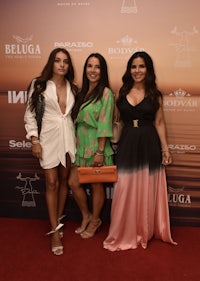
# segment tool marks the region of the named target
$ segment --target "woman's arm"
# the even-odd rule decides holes
[[[118,108],[116,104],[116,102],[119,96],[119,93],[117,93],[119,92],[115,93],[114,98],[114,108],[113,119],[114,123],[116,121],[120,121],[120,114]]]
[[[35,117],[35,111],[31,111],[31,108],[30,103],[32,95],[34,88],[35,79],[34,79],[31,84],[28,94],[28,99],[26,108],[24,116],[25,129],[27,134],[26,133],[26,138],[30,140],[31,140],[32,136],[36,136],[34,137],[38,138],[38,130],[37,123]]]
[[[42,148],[40,144],[39,139],[37,123],[35,117],[35,112],[31,111],[30,106],[30,102],[28,99],[26,110],[24,116],[25,129],[27,134],[26,133],[26,138],[30,140],[31,140],[32,146],[32,152],[33,156],[37,158],[42,159]],[[29,98],[30,100],[33,91],[34,79],[33,81],[30,88],[29,94]]]
[[[99,166],[103,165],[104,161],[104,149],[106,144],[107,138],[111,136],[112,134],[112,122],[113,118],[114,100],[114,96],[110,89],[106,88],[104,89],[103,100],[103,105],[100,112],[98,122],[97,136],[98,140],[98,148],[95,155],[94,160],[94,164],[95,166]]]
[[[170,152],[168,148],[167,137],[166,131],[166,127],[163,110],[163,105],[162,100],[160,97],[159,102],[160,106],[156,114],[155,123],[154,121],[155,127],[156,129],[160,139],[162,150],[162,163],[163,165],[167,165],[172,163],[172,158]]]

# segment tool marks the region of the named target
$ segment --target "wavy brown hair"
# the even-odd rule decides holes
[[[76,101],[72,114],[73,119],[75,119],[76,118],[79,111],[80,107],[83,103],[86,103],[86,105],[91,102],[96,101],[98,101],[103,96],[103,92],[105,88],[106,87],[110,87],[109,84],[108,73],[106,60],[105,59],[101,54],[97,53],[93,53],[88,56],[88,57],[85,62],[83,71],[82,82],[82,87],[77,96]],[[87,77],[86,70],[88,62],[88,61],[91,57],[95,57],[99,60],[100,68],[100,79],[97,85],[90,94],[86,99],[85,97],[88,92],[89,88],[89,81]]]
[[[77,91],[77,87],[74,83],[74,70],[71,58],[69,53],[66,49],[62,48],[55,48],[50,54],[48,60],[41,73],[41,75],[35,78],[34,89],[30,101],[29,99],[30,107],[31,111],[34,111],[36,107],[38,99],[40,94],[45,91],[46,87],[47,81],[51,79],[53,75],[53,68],[56,55],[58,52],[62,52],[66,55],[68,59],[69,67],[68,71],[65,75],[65,80],[66,78],[69,82],[71,86],[72,91],[75,95]],[[29,93],[31,85],[31,83],[26,91]]]
[[[120,88],[118,102],[125,96],[129,93],[131,89],[134,85],[134,80],[131,75],[131,68],[133,60],[140,57],[144,60],[145,65],[147,69],[147,72],[144,83],[145,85],[145,92],[146,96],[148,96],[154,101],[158,104],[158,97],[162,97],[162,95],[158,88],[157,88],[155,71],[154,68],[153,62],[151,58],[147,53],[143,51],[138,51],[140,52],[135,52],[130,58],[128,61],[127,65],[126,70],[122,78],[123,86]]]

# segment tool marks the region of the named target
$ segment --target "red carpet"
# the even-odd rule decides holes
[[[66,222],[64,235],[64,255],[58,257],[53,255],[50,251],[50,238],[44,235],[49,230],[49,226],[47,220],[14,219],[4,218],[0,218],[1,229],[0,234],[1,243],[0,250],[0,281],[89,281],[200,281],[200,228],[196,227],[172,227],[172,236],[179,245],[175,246],[156,240],[152,240],[149,244],[146,250],[139,248],[135,250],[122,251],[112,253],[102,248],[102,243],[107,234],[108,228],[108,224],[102,226],[101,231],[91,239],[84,240],[78,235],[73,232],[78,223],[76,222]]]

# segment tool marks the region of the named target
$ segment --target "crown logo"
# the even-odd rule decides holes
[[[184,90],[180,88],[179,89],[174,91],[174,92],[169,94],[169,96],[181,97],[192,96]]]
[[[129,46],[133,44],[131,43],[137,43],[137,41],[132,39],[129,35],[125,35],[125,36],[121,38],[121,39],[117,41],[117,43],[121,43],[125,46]]]
[[[131,45],[133,41],[133,39],[127,35],[121,39],[122,44],[127,45]]]

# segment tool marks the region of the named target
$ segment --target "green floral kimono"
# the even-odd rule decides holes
[[[96,102],[92,102],[84,107],[84,103],[81,107],[76,120],[77,130],[76,128],[77,146],[76,159],[74,164],[77,166],[92,166],[95,154],[98,148],[98,138],[103,137],[107,137],[107,139],[104,151],[104,165],[113,165],[113,155],[114,153],[110,144],[110,137],[112,137],[112,124],[114,104],[114,96],[111,90],[109,88],[106,93],[104,93],[101,99]]]

